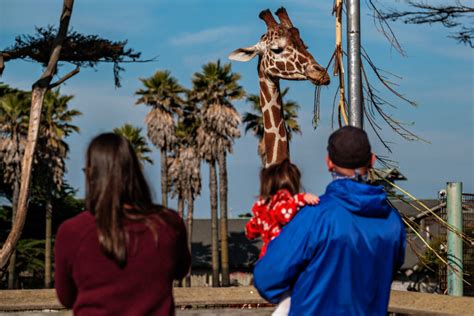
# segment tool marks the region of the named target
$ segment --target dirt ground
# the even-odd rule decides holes
[[[178,315],[203,315],[211,316],[218,315],[270,315],[272,308],[261,298],[253,287],[239,287],[221,288],[195,287],[193,288],[175,288],[174,292]],[[389,306],[389,312],[424,315],[474,315],[474,297],[454,297],[450,296],[398,291],[392,291]],[[63,308],[57,301],[54,290],[2,290],[0,294],[0,315],[11,315],[34,316],[55,314],[61,316],[72,315],[68,312],[63,310],[58,312],[44,312]],[[253,307],[261,307],[248,309],[249,305]],[[23,312],[28,310],[33,312]]]

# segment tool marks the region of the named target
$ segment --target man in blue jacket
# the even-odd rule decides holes
[[[260,294],[270,302],[276,303],[289,292],[291,296],[291,305],[289,315],[387,315],[390,290],[393,275],[403,264],[406,240],[405,231],[399,214],[387,201],[383,187],[367,184],[367,172],[375,161],[367,135],[363,130],[354,127],[346,126],[333,133],[329,138],[328,147],[327,165],[334,179],[328,186],[318,205],[304,207],[270,244],[264,257],[257,262],[254,272],[254,283]]]

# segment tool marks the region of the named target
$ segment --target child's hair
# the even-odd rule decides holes
[[[279,190],[284,189],[288,190],[290,194],[294,195],[300,192],[301,182],[301,174],[297,166],[292,163],[287,159],[286,159],[280,163],[272,165],[267,168],[262,168],[260,175],[260,195],[262,199],[267,199],[276,194]]]

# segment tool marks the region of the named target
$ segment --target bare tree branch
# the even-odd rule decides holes
[[[425,24],[440,23],[446,27],[454,27],[460,25],[460,23],[457,19],[469,13],[474,13],[474,7],[470,7],[463,5],[458,1],[457,1],[456,5],[431,5],[413,1],[408,1],[408,5],[421,10],[415,11],[402,11],[392,10],[388,13],[382,14],[382,19],[395,21],[400,19],[407,24]]]
[[[406,56],[406,54],[389,24],[383,17],[383,15],[378,9],[373,2],[373,0],[366,0],[367,5],[373,10],[374,14],[373,16],[374,24],[379,31],[385,36],[393,48],[397,51],[403,56]]]
[[[457,0],[451,3],[435,5],[419,0],[409,0],[405,2],[414,10],[407,10],[389,9],[385,12],[380,12],[373,3],[372,0],[368,0],[377,17],[380,22],[389,20],[394,21],[400,20],[407,24],[434,24],[439,23],[448,28],[453,28],[457,29],[453,34],[447,37],[455,39],[459,42],[474,48],[472,41],[474,34],[474,27],[468,26],[470,21],[472,26],[472,20],[474,17],[474,6],[470,5],[466,5]]]
[[[52,89],[58,86],[64,82],[80,72],[80,67],[76,67],[74,70],[64,76],[54,83],[49,85],[48,89]]]

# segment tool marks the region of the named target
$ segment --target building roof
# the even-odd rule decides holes
[[[407,178],[396,168],[384,168],[380,169],[376,169],[377,172],[375,173],[374,174],[375,181],[379,181],[383,179],[386,179],[392,181],[400,181],[407,180]]]
[[[405,215],[409,217],[415,217],[421,213],[425,212],[427,210],[418,204],[416,200],[411,203],[417,207],[415,209],[415,207],[397,199],[394,199],[389,201],[392,203],[392,204],[400,213]],[[427,206],[427,207],[436,211],[437,207],[438,206],[442,203],[440,200],[436,199],[423,199],[421,200],[417,200],[420,202]]]

